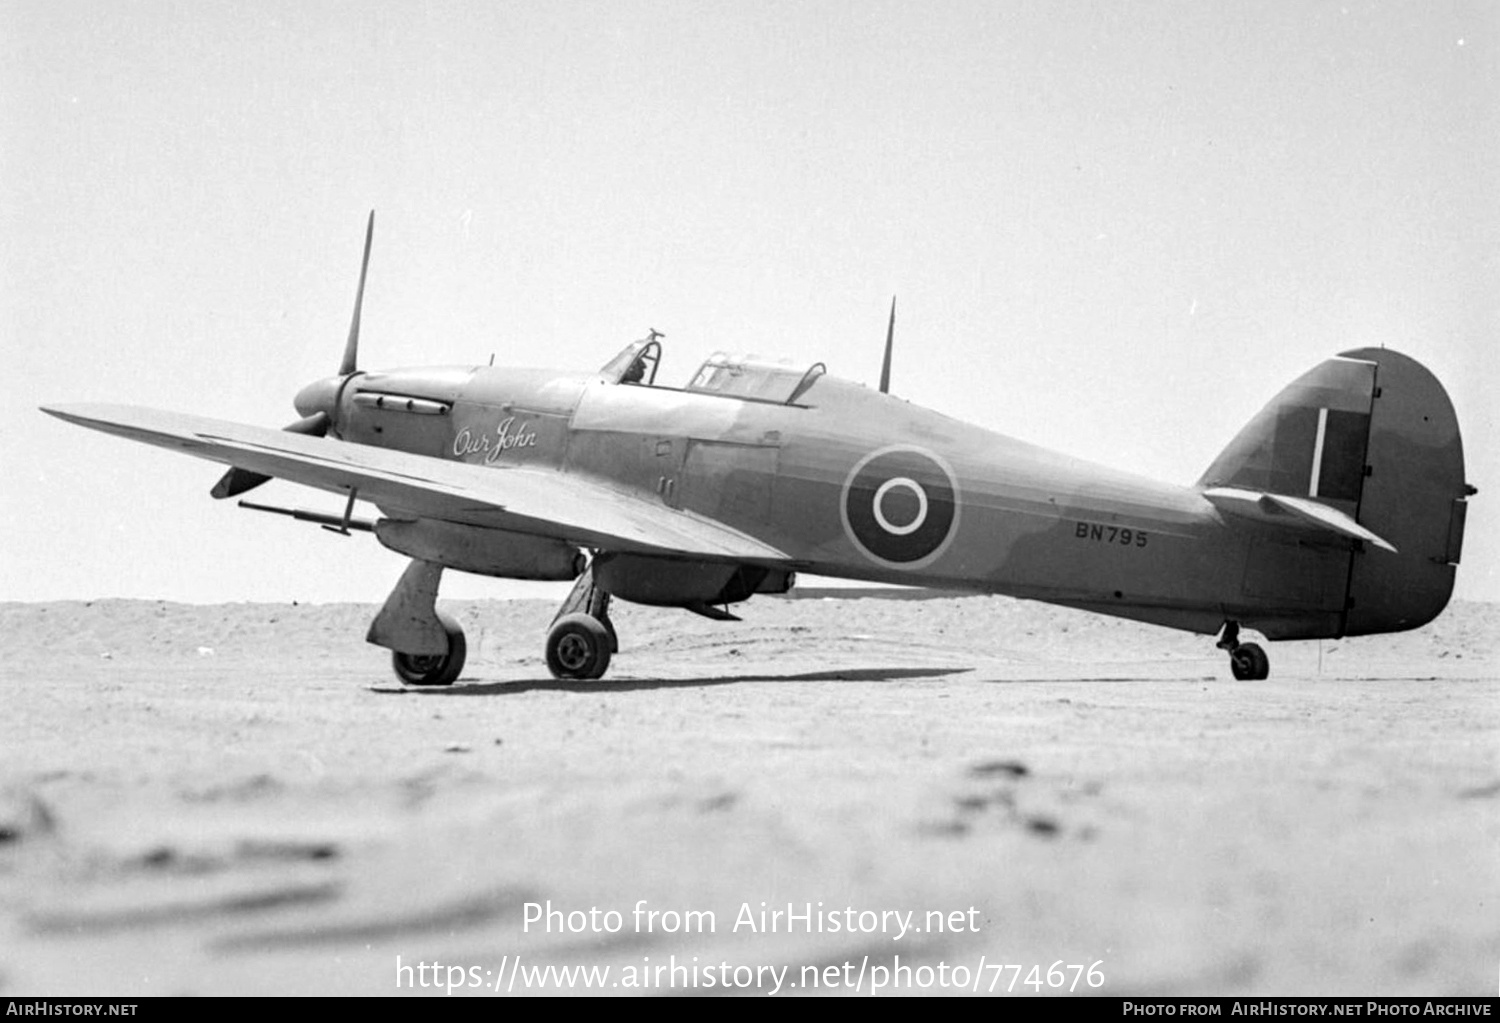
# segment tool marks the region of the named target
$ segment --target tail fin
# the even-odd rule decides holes
[[[1315,498],[1353,515],[1360,497],[1377,368],[1374,361],[1345,355],[1325,361],[1290,384],[1248,423],[1199,479],[1198,487],[1230,487],[1274,494]]]
[[[1350,636],[1420,627],[1443,610],[1451,594],[1461,547],[1467,496],[1474,492],[1465,483],[1461,437],[1451,402],[1439,381],[1417,361],[1388,349],[1366,349],[1348,351],[1315,367],[1288,386],[1237,435],[1198,481],[1200,489],[1245,491],[1324,504],[1388,543],[1395,551],[1359,544],[1349,563],[1341,632]]]

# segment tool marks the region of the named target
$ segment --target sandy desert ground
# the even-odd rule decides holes
[[[548,678],[540,648],[552,607],[529,601],[446,604],[468,629],[471,657],[461,682],[449,690],[404,690],[389,676],[387,654],[362,642],[371,606],[175,605],[126,601],[0,605],[0,640],[7,699],[0,783],[0,994],[437,994],[526,989],[534,968],[609,966],[604,983],[721,992],[724,979],[782,995],[880,982],[1032,992],[1056,963],[1066,984],[1110,994],[1494,994],[1500,969],[1500,607],[1456,602],[1438,622],[1408,635],[1271,647],[1273,678],[1235,683],[1209,640],[1000,598],[755,600],[740,624],[718,625],[684,613],[618,606],[622,650],[605,682],[566,686]],[[812,916],[760,930],[761,906]],[[1095,967],[1095,989],[1072,966]]]

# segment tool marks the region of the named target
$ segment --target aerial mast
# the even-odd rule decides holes
[[[896,304],[896,296],[893,295],[892,300],[879,387],[880,393],[889,393],[889,388],[892,353],[894,323]]]

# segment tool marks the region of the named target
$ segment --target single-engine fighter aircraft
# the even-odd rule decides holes
[[[308,520],[340,533],[363,529],[411,562],[369,628],[368,641],[392,650],[396,675],[411,685],[449,685],[460,675],[467,651],[462,629],[434,606],[444,568],[516,580],[577,580],[545,639],[547,665],[559,679],[598,679],[619,647],[608,611],[613,598],[735,621],[727,606],[792,588],[795,573],[1013,595],[1216,636],[1239,680],[1268,677],[1268,655],[1239,632],[1250,627],[1271,640],[1332,638],[1416,628],[1440,614],[1452,592],[1469,495],[1456,416],[1442,385],[1417,361],[1387,349],[1361,348],[1327,359],[1291,383],[1243,428],[1193,486],[1169,485],[1075,459],[950,419],[888,395],[890,330],[880,390],[835,378],[819,362],[799,366],[714,354],[679,388],[656,383],[663,337],[654,330],[591,373],[472,366],[364,371],[357,368],[360,315],[373,228],[371,215],[349,337],[337,373],[303,387],[293,403],[301,418],[281,431],[115,404],[52,406],[43,411],[86,427],[230,465],[212,496],[230,498],[274,476],[344,496],[343,514],[240,504]],[[374,521],[353,517],[356,498],[380,509]]]

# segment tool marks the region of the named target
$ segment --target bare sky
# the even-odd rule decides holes
[[[708,352],[721,348],[825,361],[836,375],[875,380],[889,296],[900,295],[893,391],[913,401],[1012,435],[1171,481],[1191,482],[1248,418],[1293,376],[1340,349],[1383,343],[1422,360],[1446,382],[1460,414],[1475,498],[1458,595],[1500,600],[1500,357],[1500,8],[1492,3],[1019,3],[1015,2],[599,3],[82,3],[0,1],[0,332],[9,398],[0,408],[0,600],[144,596],[186,601],[383,599],[403,563],[368,537],[346,539],[208,499],[217,466],[70,427],[34,410],[42,402],[115,400],[275,426],[291,421],[297,388],[336,369],[352,303],[366,210],[379,210],[360,354],[362,367],[482,362],[592,369],[651,326],[667,333],[663,382],[680,383]],[[262,491],[270,502],[334,507],[334,498],[275,482]],[[453,575],[445,596],[506,595],[510,584]]]

